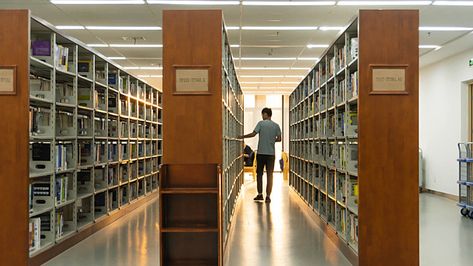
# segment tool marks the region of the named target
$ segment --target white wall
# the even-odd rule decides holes
[[[458,142],[468,140],[468,84],[473,78],[473,68],[468,66],[469,59],[473,58],[473,50],[469,50],[436,63],[420,68],[419,115],[419,143],[424,155],[425,179],[424,184],[427,189],[458,195],[458,186],[455,182],[458,178],[458,165],[456,161],[458,156],[457,147]]]

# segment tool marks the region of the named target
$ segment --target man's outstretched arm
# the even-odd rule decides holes
[[[253,137],[257,135],[257,133],[253,131],[254,132],[244,135],[236,137],[239,139],[249,138]]]

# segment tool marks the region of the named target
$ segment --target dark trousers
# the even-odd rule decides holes
[[[272,190],[273,180],[273,173],[274,169],[275,157],[274,155],[269,155],[257,154],[257,171],[256,169],[257,175],[257,186],[258,194],[262,194],[263,186],[263,176],[264,168],[266,168],[267,176],[267,181],[266,192],[267,196],[270,196]]]

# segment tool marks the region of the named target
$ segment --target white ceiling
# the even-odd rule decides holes
[[[169,5],[153,4],[121,5],[99,5],[83,4],[75,5],[53,4],[48,0],[0,0],[0,8],[30,8],[33,15],[41,18],[56,26],[66,25],[95,26],[162,26],[162,9],[223,9],[226,26],[303,26],[308,27],[319,26],[346,26],[356,15],[359,8],[397,8],[420,9],[420,26],[473,27],[472,15],[473,6],[363,6],[251,6],[241,5],[227,6]],[[294,58],[315,58],[321,55],[326,48],[306,48],[307,44],[332,44],[339,31],[303,30],[229,30],[230,43],[241,46],[232,48],[234,58],[292,58],[291,60],[236,60],[242,86],[246,92],[270,91],[275,92],[290,92],[314,64],[315,60],[298,60]],[[421,65],[426,65],[473,47],[471,30],[461,30],[459,31],[420,31],[419,36],[421,45],[435,45],[442,46],[440,50],[430,49],[420,49]],[[139,44],[162,44],[162,31],[83,30],[81,30],[62,30],[63,33],[78,39],[87,44],[132,44],[132,42],[121,37],[144,37],[145,41],[138,41]],[[161,67],[162,48],[93,48],[108,57],[126,57],[126,60],[115,60],[122,67]],[[163,70],[158,69],[150,70],[138,69],[128,71],[137,75],[160,76]],[[143,78],[160,89],[162,81],[161,77]],[[280,70],[254,69],[268,67],[286,68]]]

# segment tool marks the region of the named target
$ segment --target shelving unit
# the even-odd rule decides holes
[[[244,109],[243,104],[244,100],[243,93],[239,85],[227,32],[223,25],[222,37],[222,105],[223,127],[223,152],[222,177],[224,181],[222,182],[223,222],[223,240],[226,242],[240,191],[244,182],[244,157],[242,156],[243,148],[243,141],[236,137],[244,134],[243,130],[244,124]]]
[[[418,263],[418,234],[418,210],[418,194],[409,185],[417,187],[412,169],[417,168],[417,161],[411,159],[418,142],[416,137],[418,109],[416,100],[418,96],[418,39],[414,32],[418,26],[418,11],[378,11],[360,11],[360,16],[352,22],[326,51],[313,68],[290,96],[290,185],[338,238],[348,249],[343,249],[351,257],[359,254],[360,265],[383,264],[392,260],[396,265]],[[405,70],[404,83],[406,91],[401,92],[385,91],[375,94],[371,71],[377,67],[395,69],[400,67]],[[394,25],[398,21],[404,21],[405,28],[399,30],[391,29],[388,34],[383,27],[370,25]],[[381,209],[396,213],[396,218],[382,213]],[[387,255],[386,250],[390,250],[389,255],[398,253],[390,259],[386,256],[381,258],[379,254]],[[414,244],[404,245],[411,236]],[[405,253],[401,264],[398,257]],[[399,165],[399,169],[394,170],[392,165]],[[387,181],[382,178],[391,178],[396,181]],[[378,243],[376,249],[371,243]],[[376,43],[380,39],[384,41]]]
[[[164,157],[163,172],[166,176],[161,177],[161,182],[179,182],[186,179],[185,188],[162,185],[160,192],[163,198],[162,206],[163,218],[160,229],[161,245],[161,260],[164,265],[222,265],[223,252],[240,191],[243,183],[243,142],[236,137],[243,134],[243,96],[239,85],[223,20],[222,12],[217,10],[205,10],[193,11],[163,11],[163,57],[164,119],[166,126],[163,131],[159,128],[159,134],[163,133],[166,153]],[[183,70],[207,69],[208,76],[200,78],[209,82],[204,85],[198,85],[200,92],[176,92],[176,71]],[[185,206],[187,218],[181,215]],[[176,168],[185,169],[178,174]],[[178,226],[181,221],[185,226]]]
[[[161,111],[162,93],[151,86],[122,70],[93,51],[55,31],[46,22],[31,17],[31,27],[29,33],[31,37],[29,96],[30,121],[29,138],[30,160],[29,164],[30,198],[29,210],[31,242],[29,257],[33,257],[61,243],[72,236],[79,234],[86,228],[141,198],[157,190],[159,165],[162,161],[162,138],[159,134],[158,129],[162,130]]]
[[[357,134],[358,130],[356,120],[358,109],[357,68],[348,66],[345,62],[356,62],[358,58],[358,48],[357,21],[354,21],[327,51],[322,58],[290,97],[290,167],[290,183],[322,219],[345,240],[354,251],[358,251],[358,176],[357,172],[358,158],[356,147],[358,143]],[[355,156],[349,156],[352,150]]]

